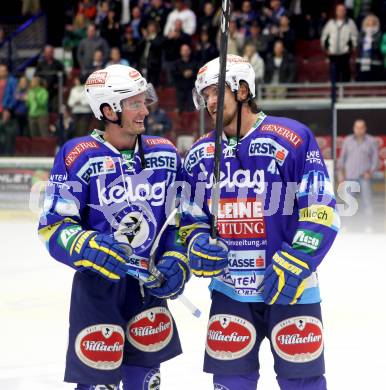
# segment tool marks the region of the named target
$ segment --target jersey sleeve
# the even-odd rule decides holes
[[[294,165],[294,173],[297,184],[296,200],[298,208],[298,219],[297,228],[291,244],[293,250],[304,253],[308,261],[311,270],[315,270],[327,253],[331,246],[335,238],[340,226],[340,219],[336,209],[336,201],[331,183],[325,163],[315,138],[308,128],[306,134],[305,141],[301,148],[296,155]]]
[[[85,212],[88,194],[88,187],[76,176],[76,169],[66,159],[66,149],[65,145],[58,153],[54,161],[54,163],[46,189],[43,205],[43,211],[40,218],[38,232],[41,239],[47,248],[51,256],[57,260],[74,268],[68,251],[65,249],[70,247],[72,241],[80,230],[87,227],[82,226],[82,217]]]

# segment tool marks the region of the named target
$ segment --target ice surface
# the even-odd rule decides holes
[[[73,385],[63,383],[64,361],[67,340],[68,312],[72,275],[73,271],[50,258],[36,234],[36,222],[30,220],[2,219],[0,223],[0,233],[2,246],[0,280],[0,389],[25,390],[35,390],[72,389]],[[375,390],[385,388],[384,375],[386,368],[386,282],[386,234],[377,228],[375,232],[368,234],[344,230],[338,237],[331,251],[319,270],[322,291],[325,334],[325,349],[329,390],[347,389],[351,390],[368,389]],[[193,278],[187,287],[185,295],[204,311],[200,319],[193,317],[179,301],[169,303],[178,325],[184,351],[183,355],[162,365],[162,390],[211,390],[211,376],[202,372],[205,333],[209,307],[209,294],[207,288],[208,281]],[[269,390],[277,389],[269,345],[265,340],[260,353],[261,377],[258,389]]]

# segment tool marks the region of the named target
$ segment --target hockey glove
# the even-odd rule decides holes
[[[211,245],[210,241],[210,237],[209,233],[199,233],[193,237],[189,244],[188,251],[189,264],[193,274],[199,277],[209,277],[218,276],[225,272],[224,270],[228,263],[228,248],[224,240],[217,238],[216,243]]]
[[[188,265],[187,258],[183,253],[175,251],[169,251],[164,253],[157,265],[157,270],[163,275],[163,280],[160,286],[158,287],[159,282],[156,277],[150,276],[144,284],[144,286],[148,288],[150,294],[163,299],[169,298],[173,299],[178,297],[183,291],[186,283],[190,277],[190,270]]]
[[[100,234],[94,231],[87,231],[81,230],[74,238],[69,249],[69,253],[75,266],[79,271],[90,270],[97,273],[110,281],[116,282],[127,274],[128,266],[126,262],[128,259],[127,252],[112,236],[104,234]]]
[[[272,262],[265,271],[263,284],[264,288],[263,294],[264,302],[269,305],[274,304],[291,305],[296,303],[303,293],[305,286],[305,279],[311,275],[311,272],[307,263],[304,258],[308,255],[301,254],[302,259],[298,258],[298,251],[296,251],[297,258],[295,255],[294,251],[287,243],[283,247],[284,250],[280,250],[275,253],[273,257]]]

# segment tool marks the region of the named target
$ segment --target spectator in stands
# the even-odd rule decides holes
[[[287,90],[285,87],[280,86],[280,84],[287,83],[292,83],[295,81],[296,71],[295,62],[293,56],[285,51],[283,41],[277,40],[274,45],[273,54],[268,55],[265,64],[265,83],[271,85],[266,88],[267,97],[272,99],[275,98],[285,98]]]
[[[80,13],[84,14],[87,19],[91,21],[95,19],[97,13],[97,9],[95,4],[93,0],[80,0],[78,4],[78,13]]]
[[[29,127],[31,137],[39,136],[44,137],[49,135],[49,127],[48,104],[49,95],[48,91],[42,84],[40,77],[34,76],[31,81],[27,96],[28,115]]]
[[[85,73],[88,69],[92,68],[94,59],[94,54],[96,50],[101,50],[103,57],[103,61],[107,61],[109,54],[109,48],[108,44],[104,38],[97,36],[96,26],[94,24],[90,24],[87,29],[87,38],[82,39],[78,47],[77,54],[78,62],[80,66],[82,73]]]
[[[210,40],[209,34],[207,29],[203,27],[200,33],[199,40],[196,46],[195,54],[198,65],[200,67],[202,66],[219,55],[217,48],[214,42]]]
[[[383,72],[383,61],[381,50],[381,44],[382,34],[380,28],[380,22],[378,17],[372,14],[369,14],[363,19],[362,26],[359,36],[358,43],[357,72],[357,81],[377,81],[382,80]]]
[[[139,46],[140,40],[134,38],[132,28],[130,25],[125,28],[125,32],[123,36],[121,45],[122,53],[123,58],[127,59],[131,67],[138,68],[139,50]]]
[[[351,74],[349,61],[354,48],[357,46],[358,34],[357,28],[353,20],[346,17],[346,7],[342,4],[338,4],[335,9],[335,18],[329,20],[322,31],[321,42],[323,48],[329,57],[330,61],[331,82],[348,82],[351,78]]]
[[[263,22],[265,28],[263,32],[264,33],[268,35],[273,25],[274,26],[278,27],[280,23],[280,17],[284,15],[286,12],[285,8],[282,5],[280,0],[270,0],[269,5],[269,7],[264,7],[263,10],[262,22]]]
[[[78,13],[75,17],[72,24],[67,24],[65,27],[65,33],[63,41],[63,48],[72,52],[73,68],[79,68],[79,65],[77,57],[77,49],[81,40],[87,36],[87,26],[89,22],[85,17],[84,14]]]
[[[111,47],[116,47],[120,45],[121,34],[120,25],[116,19],[115,11],[109,10],[106,18],[101,22],[100,27],[100,36],[106,40],[107,44]]]
[[[56,136],[58,140],[57,149],[62,145],[68,140],[75,137],[75,124],[70,109],[65,105],[63,105],[62,110],[62,116],[58,115],[57,119],[54,124],[49,126],[50,132]]]
[[[174,84],[176,88],[176,92],[178,108],[178,112],[189,112],[194,111],[194,107],[192,97],[192,92],[198,68],[196,61],[193,58],[190,46],[185,44],[180,47],[180,59],[176,61],[174,65],[172,74],[174,79]]]
[[[44,82],[49,94],[49,111],[53,112],[57,111],[58,107],[58,94],[59,82],[60,78],[58,74],[60,72],[62,73],[63,81],[64,83],[64,67],[61,62],[54,58],[54,49],[51,45],[46,45],[44,49],[42,57],[39,60],[37,64],[35,74],[41,78]]]
[[[130,24],[133,30],[133,34],[134,38],[139,39],[143,38],[142,37],[142,33],[141,28],[142,30],[143,22],[141,16],[141,12],[140,8],[136,6],[137,7],[133,7],[132,12],[132,18]]]
[[[146,134],[151,135],[160,136],[164,137],[166,133],[170,131],[172,127],[171,121],[164,110],[160,108],[158,102],[149,106],[149,115],[145,118],[145,122]]]
[[[143,18],[143,24],[145,29],[150,21],[154,21],[158,23],[160,31],[163,31],[166,23],[167,17],[170,12],[170,9],[164,4],[163,0],[151,0],[151,4],[149,8],[145,11]]]
[[[167,18],[166,24],[163,32],[164,36],[168,37],[170,32],[173,31],[175,24],[176,20],[180,20],[182,23],[182,31],[189,35],[193,35],[196,30],[196,15],[187,5],[184,0],[174,0],[174,8],[169,14]]]
[[[203,10],[203,15],[198,18],[197,23],[197,29],[200,34],[204,29],[206,30],[209,36],[209,39],[214,42],[217,34],[217,29],[218,27],[214,24],[214,20],[215,14],[216,11],[212,2],[208,1],[204,3]]]
[[[121,55],[120,49],[117,47],[112,47],[110,51],[110,59],[107,65],[119,64],[129,66],[129,62],[125,59],[122,58]]]
[[[138,52],[140,53],[139,62],[139,69],[145,76],[148,82],[152,83],[156,88],[159,84],[159,82],[162,65],[163,48],[165,40],[160,31],[158,23],[150,19],[144,32],[144,36],[138,46]]]
[[[90,123],[93,118],[90,107],[89,103],[85,95],[84,86],[79,77],[75,77],[73,87],[71,88],[67,104],[71,109],[73,117],[74,125],[74,131],[73,136],[80,137],[88,134],[90,127]]]
[[[244,46],[243,54],[243,58],[247,60],[252,66],[254,70],[255,74],[255,84],[256,86],[264,80],[264,69],[265,65],[263,60],[257,52],[255,46],[252,44],[248,44]]]
[[[269,48],[269,39],[267,35],[262,35],[262,30],[260,24],[256,21],[254,21],[249,28],[249,31],[245,41],[245,45],[249,44],[253,44],[255,47],[257,51],[262,58],[265,58]]]
[[[165,41],[164,46],[164,59],[163,66],[166,76],[167,80],[167,84],[171,84],[173,80],[172,78],[171,71],[174,65],[174,62],[180,58],[180,49],[183,44],[190,45],[191,43],[191,37],[187,34],[182,31],[182,20],[177,19],[174,25],[174,29],[170,30]]]
[[[274,33],[275,39],[279,39],[283,41],[284,46],[287,51],[293,54],[295,51],[295,33],[292,29],[290,25],[290,20],[288,16],[286,15],[282,15],[279,20],[279,26],[277,30],[275,34]]]
[[[238,31],[236,22],[232,17],[229,24],[229,25],[227,53],[230,54],[241,55],[245,40],[245,36],[242,32]],[[220,29],[218,32],[217,39],[217,47],[219,51],[220,45],[220,31],[221,33]]]
[[[241,10],[239,11],[234,12],[234,17],[239,30],[241,32],[245,35],[252,24],[253,21],[257,20],[257,14],[253,8],[252,9],[252,4],[250,0],[246,0],[242,2],[241,6]]]
[[[22,136],[29,136],[28,121],[28,115],[27,98],[28,94],[29,82],[25,76],[21,76],[19,80],[15,92],[15,100],[14,113],[15,119],[18,125],[18,134]]]
[[[102,23],[107,17],[108,13],[110,9],[109,5],[109,1],[105,0],[106,1],[100,1],[97,5],[97,14],[94,21],[95,25],[99,27]]]
[[[14,150],[14,143],[17,130],[15,126],[15,122],[13,119],[12,114],[15,104],[15,93],[17,85],[17,80],[13,76],[9,74],[8,66],[5,64],[0,64],[0,147],[0,154],[7,155],[12,155]]]
[[[0,63],[2,63],[7,65],[9,69],[13,69],[14,64],[18,57],[18,53],[16,44],[15,44],[14,40],[9,41],[6,36],[4,28],[0,26]]]
[[[354,121],[353,130],[353,134],[346,137],[343,143],[341,155],[338,161],[339,176],[339,180],[357,181],[360,185],[360,194],[362,203],[360,208],[364,213],[366,217],[370,217],[373,212],[371,184],[371,180],[378,167],[378,147],[375,139],[371,136],[367,134],[367,129],[366,122],[362,119],[358,119]],[[369,219],[364,217],[364,220]]]
[[[102,50],[97,49],[94,54],[93,61],[91,67],[89,68],[84,69],[81,73],[81,78],[85,78],[94,71],[99,70],[104,68],[106,64]]]
[[[386,33],[384,33],[382,37],[382,39],[380,49],[383,56],[383,69],[382,73],[383,73],[382,79],[385,80],[386,80]]]

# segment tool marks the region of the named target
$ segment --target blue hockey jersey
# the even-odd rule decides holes
[[[80,229],[93,230],[108,234],[113,233],[118,240],[130,244],[134,252],[134,257],[141,259],[148,259],[152,245],[172,208],[175,207],[174,184],[180,175],[181,161],[173,144],[166,139],[159,137],[142,136],[145,167],[141,167],[141,159],[137,144],[135,151],[119,151],[103,139],[103,132],[96,130],[90,135],[68,141],[57,154],[49,179],[44,200],[43,211],[39,225],[39,233],[50,253],[54,258],[74,268],[65,246]],[[169,228],[166,233],[166,238],[160,241],[163,245],[175,245],[173,249],[184,250],[176,240],[176,228]],[[162,254],[162,244],[157,252]]]
[[[335,199],[324,161],[313,134],[305,125],[291,119],[268,116],[260,112],[252,129],[237,143],[223,135],[220,183],[220,195],[218,221],[218,234],[226,241],[229,248],[228,267],[223,275],[212,279],[210,289],[217,290],[238,301],[255,302],[263,302],[262,294],[258,289],[263,279],[264,272],[276,251],[281,249],[283,243],[288,243],[296,250],[306,253],[312,257],[312,262],[309,266],[313,273],[306,281],[305,291],[298,303],[314,303],[320,301],[320,297],[316,269],[331,246],[339,228],[339,217],[335,208]],[[196,141],[185,159],[183,169],[183,177],[186,182],[181,201],[181,210],[182,214],[180,235],[188,243],[191,238],[200,231],[208,232],[213,181],[214,149],[214,131]]]

